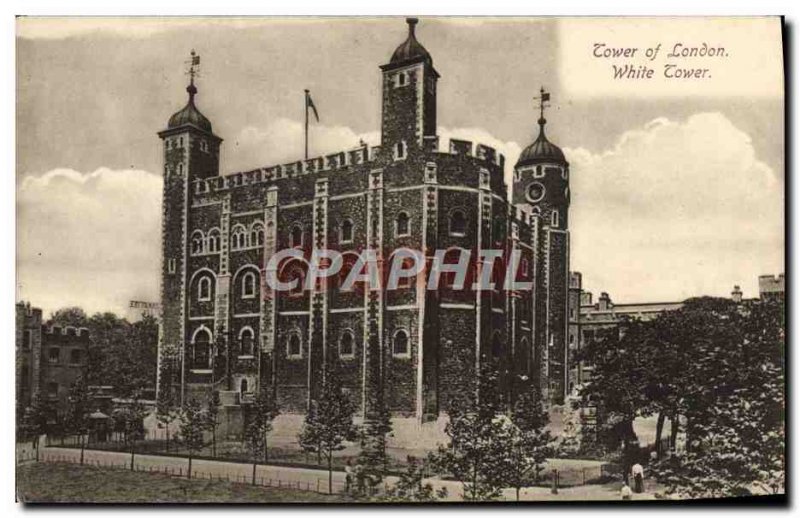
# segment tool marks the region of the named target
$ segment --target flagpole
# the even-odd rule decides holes
[[[308,104],[309,90],[305,88],[304,108],[305,106],[305,123],[304,134],[305,138],[304,140],[305,144],[304,149],[304,156],[307,161],[308,157],[308,133],[309,125],[308,108]]]

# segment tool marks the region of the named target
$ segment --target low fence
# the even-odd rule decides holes
[[[293,480],[272,476],[256,476],[254,485],[252,475],[233,473],[213,473],[193,468],[191,474],[191,479],[196,480],[223,481],[223,482],[252,485],[269,488],[277,488],[316,492],[322,494],[339,493],[345,491],[345,484],[335,481],[329,486],[328,478],[317,478],[313,481],[307,480]],[[84,458],[83,466],[165,475],[172,477],[189,478],[188,467],[163,465],[150,465],[134,464],[132,470],[130,460],[120,461],[114,461],[107,459],[94,459]],[[38,462],[65,464],[80,464],[80,456],[59,454],[48,452],[42,452],[38,458]],[[37,462],[36,455],[18,455],[17,460],[17,465]]]

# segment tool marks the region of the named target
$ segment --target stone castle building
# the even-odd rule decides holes
[[[566,395],[569,273],[569,166],[561,150],[545,138],[545,117],[540,117],[538,138],[524,150],[514,168],[511,200],[504,179],[505,157],[489,146],[460,140],[440,143],[437,133],[437,73],[432,56],[415,37],[416,19],[408,19],[408,35],[380,69],[382,104],[381,145],[357,147],[329,155],[225,175],[219,171],[220,138],[197,106],[194,80],[188,87],[189,101],[158,134],[164,145],[160,364],[172,366],[171,382],[184,399],[211,389],[218,390],[225,408],[245,407],[261,384],[272,386],[284,412],[303,413],[320,388],[323,370],[335,364],[362,414],[368,413],[377,386],[394,416],[423,424],[445,413],[451,397],[468,386],[481,362],[491,358],[499,364],[503,386],[512,393],[515,379],[539,382],[552,403],[561,403]],[[436,249],[449,251],[497,249],[521,252],[518,279],[533,282],[533,290],[426,290],[424,275],[393,290],[342,289],[340,276],[316,284],[311,290],[275,291],[264,282],[269,257],[286,248],[299,248],[308,256],[318,248],[342,252],[346,271],[359,253],[371,249],[385,265],[400,247],[423,251],[430,262]],[[306,274],[301,261],[287,261],[276,267],[280,279],[303,279]],[[469,275],[477,276],[482,265],[475,265]]]
[[[37,395],[46,403],[51,404],[53,408],[62,411],[66,408],[70,388],[86,367],[88,350],[91,344],[88,328],[45,326],[42,317],[42,310],[21,302],[16,304],[16,335],[15,339],[16,365],[15,373],[16,389],[16,401],[20,408],[27,408]]]

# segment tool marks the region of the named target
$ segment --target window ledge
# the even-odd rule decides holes
[[[292,360],[298,360],[303,358],[303,356],[301,355],[287,355],[287,359]]]
[[[255,357],[254,355],[250,354],[246,355],[238,355],[237,358],[240,359],[254,359]]]
[[[213,372],[212,369],[196,369],[192,368],[194,369],[190,369],[190,372],[194,374],[210,374]]]

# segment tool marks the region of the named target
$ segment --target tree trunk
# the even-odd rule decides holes
[[[520,502],[520,488],[518,487],[516,487],[516,501]]]
[[[671,421],[670,446],[670,451],[674,452],[676,448],[676,442],[679,429],[679,421],[677,412],[670,417]]]
[[[264,463],[267,464],[268,460],[268,441],[265,433],[264,444]]]
[[[216,458],[216,425],[212,427],[212,457]]]
[[[80,436],[81,453],[80,451],[80,465],[84,465],[84,452],[85,450],[84,437],[82,433]]]
[[[135,450],[134,442],[132,440],[131,445],[131,466],[130,468],[132,472],[134,470],[134,466]]]
[[[318,445],[317,454],[317,464],[320,465],[322,464],[321,455],[322,457],[322,450],[321,445]]]
[[[257,465],[256,461],[256,457],[254,454],[254,461],[252,467],[252,485],[256,485],[256,471]]]
[[[655,436],[656,446],[657,458],[660,459],[663,453],[661,445],[661,439],[666,415],[661,411],[658,416],[656,427],[656,438]]]
[[[329,482],[329,494],[333,494],[332,487],[332,451],[330,448],[328,451],[328,460]]]
[[[191,479],[192,462],[192,459],[191,450],[188,457],[188,461],[187,478],[190,479]]]

